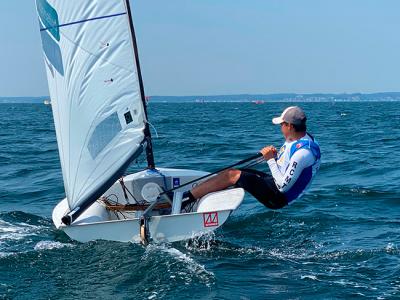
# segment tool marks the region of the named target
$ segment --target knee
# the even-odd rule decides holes
[[[236,183],[239,179],[242,171],[234,169],[230,169],[226,171],[225,170],[225,174],[227,182],[232,185],[236,184]]]

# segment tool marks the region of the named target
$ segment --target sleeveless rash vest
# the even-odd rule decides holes
[[[277,158],[273,158],[267,161],[276,185],[279,190],[284,194],[288,202],[289,203],[302,196],[302,195],[310,185],[313,178],[319,169],[321,157],[320,149],[318,144],[311,135],[307,134],[302,138],[295,141],[286,142],[280,149]]]

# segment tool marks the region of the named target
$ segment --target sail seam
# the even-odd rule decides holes
[[[77,24],[84,23],[91,21],[103,19],[115,17],[125,15],[128,13],[124,12],[123,13],[113,14],[114,15],[109,15],[98,17],[91,18],[83,20],[71,22],[63,24],[57,26],[53,26],[44,28],[41,28],[40,31],[46,31],[55,28],[59,28]]]

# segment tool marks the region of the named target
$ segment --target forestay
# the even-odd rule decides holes
[[[142,97],[129,21],[128,10],[125,0],[36,0],[50,93],[66,194],[71,211],[103,193],[124,170],[129,162],[141,153],[146,123],[145,109],[142,102]]]

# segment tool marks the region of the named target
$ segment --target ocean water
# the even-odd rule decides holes
[[[0,299],[277,299],[400,299],[400,210],[399,173],[400,102],[334,102],[329,103],[299,103],[308,114],[310,130],[321,144],[323,160],[321,169],[308,194],[291,206],[278,211],[270,211],[247,194],[244,202],[223,227],[211,235],[199,239],[163,245],[152,245],[146,248],[139,245],[99,241],[82,244],[71,240],[52,225],[51,210],[64,196],[63,185],[52,117],[50,108],[41,104],[1,104],[0,110]],[[158,133],[154,143],[156,161],[159,166],[188,168],[212,171],[247,157],[266,145],[272,144],[278,147],[283,141],[278,127],[271,125],[271,117],[280,113],[289,103],[268,103],[261,105],[247,103],[151,103],[149,107],[150,118]],[[142,161],[129,167],[132,173],[145,165]],[[267,170],[266,164],[259,167]]]

